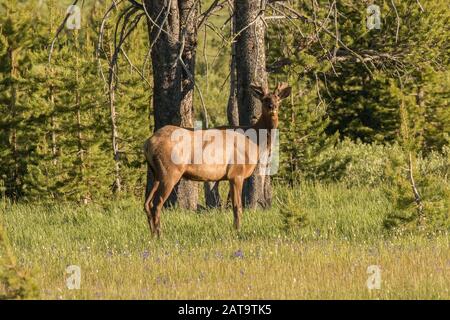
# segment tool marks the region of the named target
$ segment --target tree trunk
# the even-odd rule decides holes
[[[162,30],[148,20],[149,35],[150,41],[153,45],[151,52],[154,85],[153,86],[153,105],[155,124],[155,131],[168,124],[193,127],[193,93],[194,89],[193,78],[195,67],[195,52],[197,39],[196,18],[196,8],[192,8],[196,1],[192,0],[146,0],[146,7],[150,16],[158,26],[162,26]],[[181,208],[195,209],[197,205],[198,192],[197,183],[182,180],[174,189],[167,202],[170,205],[178,202]],[[184,70],[178,58],[184,38],[184,44],[182,58],[188,71]],[[146,193],[147,195],[152,185],[152,180],[151,172],[148,172]]]
[[[180,16],[180,42],[184,43],[182,55],[182,59],[187,70],[181,69],[182,75],[181,85],[182,87],[180,108],[181,110],[181,126],[186,127],[193,127],[194,113],[193,104],[194,90],[195,64],[197,41],[197,6],[195,0],[178,0]],[[177,201],[180,207],[193,210],[197,210],[198,196],[198,182],[181,179],[176,188]]]
[[[237,99],[236,76],[236,45],[234,41],[231,46],[231,50],[230,73],[230,89],[228,102],[227,109],[227,117],[229,125],[234,126],[239,126],[239,117]],[[231,27],[231,34],[234,36],[236,33],[236,17],[233,10],[232,14]]]
[[[236,40],[236,68],[237,90],[237,98],[239,113],[239,125],[252,125],[257,121],[261,113],[261,102],[250,93],[250,84],[254,84],[267,87],[267,74],[265,68],[265,27],[261,17],[263,13],[261,5],[263,2],[259,0],[235,0],[234,2],[236,21],[236,31],[239,35]],[[245,206],[251,208],[255,208],[259,206],[265,208],[270,207],[271,203],[271,193],[270,175],[259,175],[259,168],[257,167],[253,175],[245,181],[243,192],[243,201]]]
[[[11,151],[14,161],[14,168],[12,172],[10,181],[12,182],[10,185],[11,194],[11,198],[15,201],[20,197],[21,181],[20,167],[19,162],[19,154],[17,138],[17,124],[15,124],[17,116],[17,111],[16,107],[18,96],[18,92],[16,79],[18,76],[17,63],[16,59],[15,52],[11,47],[8,50],[11,67],[10,75],[11,79],[11,88],[10,109],[12,121],[14,124],[11,129],[11,134],[10,141]]]
[[[114,164],[114,181],[112,185],[112,194],[118,194],[122,191],[122,186],[120,172],[121,170],[119,146],[119,132],[117,122],[117,114],[115,100],[115,77],[117,71],[114,64],[110,63],[109,66],[109,76],[108,99],[110,115],[111,137],[111,145],[113,154]],[[114,51],[111,45],[109,47],[109,56],[112,57]]]
[[[52,159],[52,163],[55,167],[57,163],[57,145],[56,130],[57,128],[55,116],[55,102],[53,90],[53,86],[51,84],[49,91],[49,100],[51,107],[50,126],[51,124],[51,139]]]
[[[162,27],[163,31],[148,21],[150,41],[153,45],[151,52],[153,76],[153,104],[155,127],[155,131],[168,124],[181,125],[180,105],[181,97],[181,65],[177,62],[177,58],[179,51],[179,38],[180,26],[178,5],[176,0],[146,0],[146,6],[152,19],[160,26],[164,20],[166,20]],[[164,3],[168,2],[168,8]]]

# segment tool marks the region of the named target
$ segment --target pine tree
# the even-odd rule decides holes
[[[147,36],[147,30],[142,26],[138,26],[130,36],[118,58],[115,72],[117,80],[113,87],[115,115],[114,124],[117,136],[118,156],[116,160],[113,150],[109,147],[108,152],[114,160],[114,172],[110,172],[111,176],[117,176],[117,166],[119,166],[119,178],[121,182],[121,194],[141,196],[143,188],[145,188],[145,171],[144,160],[142,156],[142,149],[143,141],[148,138],[153,131],[150,108],[150,80],[151,72],[148,59]],[[108,23],[105,26],[104,40],[106,52],[101,51],[101,66],[107,73],[114,49],[111,44],[114,32],[114,26]],[[113,130],[111,120],[109,120],[109,132]],[[112,145],[110,133],[108,145]],[[111,117],[111,110],[109,110],[108,117]],[[105,98],[110,99],[106,94]]]
[[[31,57],[33,65],[28,76],[28,80],[33,88],[29,101],[33,114],[28,121],[28,126],[34,136],[34,147],[30,152],[27,167],[27,173],[24,179],[24,196],[28,199],[54,199],[59,196],[57,186],[61,179],[59,170],[61,163],[59,159],[59,144],[60,132],[58,132],[59,118],[57,106],[61,104],[61,94],[64,83],[57,75],[62,66],[48,65],[48,45],[51,41],[57,18],[55,1],[47,1],[47,12],[43,12],[38,18],[42,26],[36,40],[36,50],[32,50]]]
[[[440,176],[419,170],[418,161],[423,161],[419,153],[421,136],[417,134],[417,126],[411,123],[411,115],[408,111],[404,102],[408,98],[404,96],[400,106],[401,126],[400,130],[402,154],[391,154],[386,167],[386,175],[391,181],[385,189],[394,206],[393,211],[386,217],[384,224],[386,228],[399,234],[417,232],[429,235],[434,235],[441,232],[448,233],[450,229],[450,185],[445,177]],[[448,158],[446,166],[450,166],[450,158]]]
[[[11,1],[2,4],[0,22],[1,27],[0,32],[0,112],[2,116],[0,122],[0,178],[4,187],[3,193],[10,198],[16,200],[23,195],[23,187],[28,155],[32,146],[27,142],[34,137],[28,129],[26,120],[30,115],[31,110],[28,104],[28,98],[29,84],[27,78],[27,74],[32,65],[30,54],[34,44],[33,37],[39,27],[39,23],[36,23],[31,15],[32,5],[18,1]]]
[[[289,101],[284,102],[280,109],[280,174],[274,178],[283,181],[287,181],[291,184],[305,178],[313,178],[317,155],[331,146],[337,141],[337,135],[326,136],[325,130],[331,121],[327,115],[329,106],[322,96],[327,84],[321,76],[331,68],[323,61],[317,59],[313,48],[303,51],[297,51],[299,44],[299,35],[290,32],[282,25],[274,25],[269,33],[268,68],[270,72],[271,82],[286,81],[292,86],[293,90]]]

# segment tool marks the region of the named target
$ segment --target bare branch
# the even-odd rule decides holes
[[[199,29],[206,20],[214,11],[215,10],[217,5],[219,1],[220,0],[214,0],[213,2],[207,10],[201,15],[201,19],[197,25],[197,29],[198,27]]]
[[[396,31],[396,35],[395,42],[397,43],[398,41],[400,25],[400,18],[394,1],[395,0],[391,0],[391,3],[394,9],[394,11],[396,15],[397,27]]]
[[[135,0],[128,0],[133,6],[141,10],[143,10],[144,7],[143,4],[139,3]]]
[[[120,49],[122,53],[126,59],[131,68],[136,71],[142,80],[147,83],[147,84],[150,88],[151,86],[150,82],[146,79],[143,73],[133,64],[131,60],[126,53],[122,47]]]
[[[71,14],[72,13],[68,12],[63,20],[63,21],[59,27],[58,28],[54,38],[52,40],[49,52],[48,62],[49,64],[51,63],[51,59],[54,48],[54,46],[67,21]],[[78,2],[80,0],[75,0],[72,4],[72,6],[75,6]]]
[[[107,21],[109,17],[109,16],[114,9],[117,9],[118,5],[122,3],[123,0],[119,0],[118,2],[113,1],[113,2],[104,15],[102,20],[101,23],[99,31],[99,36],[97,44],[96,56],[99,66],[100,73],[105,83],[105,85],[107,85],[107,81],[102,68],[100,60],[100,52],[103,52],[106,56],[106,52],[104,49],[103,42],[105,27]]]
[[[159,26],[156,22],[159,18],[164,10],[164,6],[163,5],[162,9],[157,16],[155,20],[153,20],[146,7],[145,1],[144,0],[143,8],[146,15],[148,19],[153,26],[158,28],[158,32],[154,39],[152,39],[152,43],[150,45],[150,49],[152,48],[154,43],[156,42],[162,32],[170,38],[176,41],[179,39],[175,39],[172,34],[171,34],[162,28],[164,24],[167,20],[170,12],[170,5],[167,5],[167,9],[163,20]]]
[[[417,3],[421,11],[424,12],[425,11],[419,0],[416,0]]]
[[[196,83],[192,74],[189,70],[184,62],[180,56],[179,58],[180,64],[181,64],[184,70],[188,76],[190,80],[194,85],[199,95],[201,101],[204,119],[206,128],[210,127],[209,126],[209,118],[204,100],[202,93],[200,89]]]
[[[417,188],[414,178],[413,169],[413,165],[412,154],[413,153],[409,152],[408,171],[409,175],[409,179],[412,190],[414,196],[414,200],[416,204],[419,219],[418,220],[419,224],[422,225],[424,220],[424,214],[423,209],[424,209],[420,194]]]

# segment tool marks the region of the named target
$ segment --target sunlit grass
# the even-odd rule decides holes
[[[174,209],[163,212],[163,238],[157,241],[150,236],[141,202],[129,200],[102,205],[96,204],[85,206],[70,204],[36,204],[2,205],[1,220],[6,227],[13,250],[22,266],[32,270],[43,299],[61,298],[118,299],[142,298],[147,299],[296,299],[335,298],[340,299],[431,298],[450,299],[450,249],[448,237],[429,239],[414,237],[394,239],[386,234],[382,226],[383,219],[391,207],[379,189],[348,189],[340,185],[302,185],[293,189],[276,187],[277,203],[283,203],[289,191],[298,202],[297,209],[304,210],[307,220],[306,226],[287,232],[277,205],[270,211],[245,211],[242,231],[238,235],[232,228],[232,215],[230,209],[190,212]],[[64,280],[69,276],[64,270],[70,265],[79,265],[82,271],[81,290],[68,290]],[[382,272],[381,290],[368,290],[366,283],[368,278],[367,269],[369,265],[380,265]]]

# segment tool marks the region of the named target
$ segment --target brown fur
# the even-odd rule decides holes
[[[241,133],[225,129],[276,129],[278,125],[278,111],[281,100],[290,95],[291,88],[284,84],[279,84],[274,92],[270,93],[264,88],[252,86],[252,93],[262,101],[262,113],[260,119],[251,127],[222,127],[204,130],[197,130],[169,125],[165,126],[157,131],[144,143],[144,153],[150,169],[154,176],[154,184],[146,199],[144,207],[147,215],[151,232],[160,236],[160,212],[165,202],[175,186],[182,177],[190,180],[201,181],[217,181],[228,180],[230,184],[230,192],[233,208],[235,229],[239,229],[242,212],[242,190],[244,179],[251,176],[256,167],[259,155],[257,142],[252,141]],[[202,150],[215,151],[222,147],[222,157],[218,157],[220,161],[213,164],[196,164],[193,160],[193,153],[198,147],[193,144],[195,134],[203,134],[206,138],[201,146]],[[178,132],[190,137],[191,145],[182,148],[190,148],[191,152],[190,158],[182,152],[180,145],[170,139],[175,130],[182,130]],[[230,163],[231,151],[215,141],[215,136],[224,138],[226,136],[234,141],[233,150],[235,157],[234,163]],[[183,161],[179,164],[172,162],[173,153],[182,160],[191,160],[191,162]],[[236,153],[241,153],[245,163],[236,163]]]

